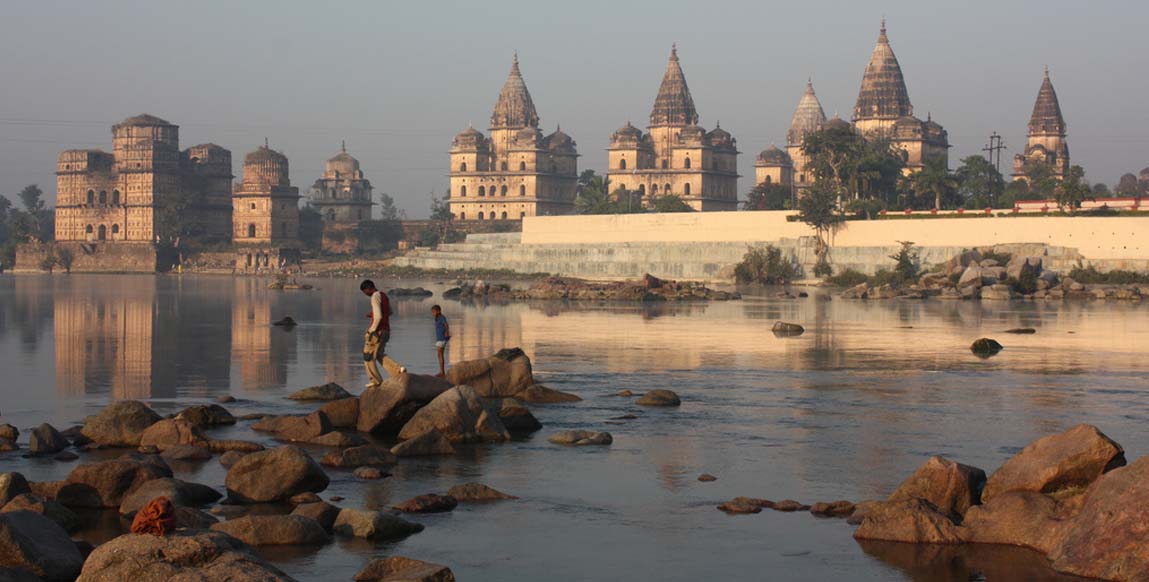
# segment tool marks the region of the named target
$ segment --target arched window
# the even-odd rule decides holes
[[[484,220],[484,214],[483,212],[479,212],[478,216],[478,220]]]
[[[525,161],[521,161],[519,166],[519,170],[522,171],[526,171],[527,168],[526,165]]]
[[[95,194],[93,190],[88,190],[87,193],[87,205],[92,206],[90,205],[94,205],[95,198]]]
[[[119,234],[120,230],[120,228],[118,224],[113,224],[111,230],[112,234],[114,235]],[[113,240],[115,237],[113,236]]]
[[[799,182],[801,183],[805,183],[806,179],[806,175],[805,174],[801,174],[799,177]]]
[[[501,162],[501,170],[503,171],[507,171],[508,169],[508,165],[506,161],[502,161],[504,162]]]
[[[658,192],[658,185],[654,183],[651,187],[651,192],[652,196],[657,194]]]
[[[506,197],[507,196],[507,192],[508,190],[506,185],[502,185],[500,193],[502,197]]]
[[[478,196],[481,197],[485,197],[485,188],[484,186],[480,186],[478,192]]]
[[[626,159],[621,159],[619,163],[619,169],[623,170],[627,169],[627,163]]]
[[[249,224],[247,230],[247,234],[248,238],[254,238],[256,235],[256,226],[253,224]]]
[[[101,190],[99,194],[99,202],[102,206],[107,204],[107,194],[106,190]]]
[[[89,224],[85,228],[85,233],[88,234],[92,234],[93,232],[93,226]]]
[[[520,196],[525,198],[526,194],[526,189],[525,185],[520,185]]]
[[[506,220],[508,219],[508,215],[506,211],[505,211],[501,213],[501,218],[502,220]]]
[[[119,190],[113,190],[112,197],[112,204],[115,205],[119,205],[120,203],[120,194]]]
[[[641,196],[645,196],[646,192],[646,188],[644,184],[639,185],[639,192]]]
[[[668,183],[664,185],[663,193],[667,195],[671,194],[671,185]]]
[[[690,169],[692,167],[692,163],[690,158],[688,157],[684,159],[684,164],[686,169]]]
[[[691,186],[689,183],[685,183],[687,184],[684,184],[684,195],[689,196],[691,193]]]
[[[464,185],[460,187],[460,197],[466,197],[466,186]]]
[[[661,164],[663,170],[664,169],[668,169],[668,160],[664,159]]]
[[[466,220],[466,214],[465,212],[461,212],[459,215],[459,219],[462,220]]]
[[[520,214],[520,219],[525,218],[526,213],[524,212],[526,211],[521,211]]]
[[[97,239],[101,241],[106,240],[107,236],[107,229],[106,225],[99,225],[98,230]]]
[[[768,185],[772,183],[772,176],[766,176],[764,182],[764,183]]]
[[[467,165],[464,161],[460,166],[460,172],[466,172],[467,170]]]

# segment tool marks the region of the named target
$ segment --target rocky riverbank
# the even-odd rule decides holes
[[[505,284],[491,284],[480,281],[465,283],[444,293],[444,298],[464,300],[482,299],[490,301],[538,300],[592,301],[650,302],[705,301],[724,301],[741,299],[740,293],[713,289],[699,283],[682,282],[660,279],[648,274],[640,280],[621,282],[595,282],[569,277],[547,277],[524,289],[515,289]]]

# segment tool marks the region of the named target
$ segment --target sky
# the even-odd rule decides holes
[[[1149,35],[1144,34],[1149,2],[1129,0],[1064,1],[781,1],[634,2],[583,0],[566,2],[340,1],[67,1],[6,2],[0,30],[0,193],[13,200],[24,184],[39,183],[51,203],[55,198],[55,161],[59,151],[72,148],[111,148],[111,125],[136,113],[152,113],[180,126],[181,148],[214,141],[233,151],[233,173],[241,174],[243,155],[267,141],[290,158],[291,181],[305,191],[344,141],[378,191],[389,193],[410,218],[427,217],[432,194],[447,190],[448,150],[454,135],[471,124],[484,131],[516,50],[545,133],[559,125],[578,142],[581,169],[604,170],[610,134],[628,121],[644,127],[674,42],[704,127],[720,124],[739,140],[740,193],[752,189],[754,156],[772,144],[783,146],[791,115],[810,77],[828,116],[849,118],[883,15],[918,117],[930,115],[949,131],[952,169],[962,157],[979,153],[994,130],[1004,136],[1003,172],[1024,147],[1026,125],[1047,64],[1069,128],[1071,161],[1084,167],[1088,181],[1115,184],[1121,174],[1149,166]]]

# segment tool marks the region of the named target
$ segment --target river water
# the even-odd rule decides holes
[[[520,346],[531,356],[538,380],[585,398],[581,403],[533,407],[545,429],[509,444],[467,447],[454,457],[403,461],[381,482],[356,481],[348,471],[329,470],[333,484],[321,496],[343,495],[342,507],[385,507],[413,496],[477,480],[522,499],[486,505],[464,505],[449,514],[411,517],[427,529],[396,544],[341,540],[322,548],[264,550],[282,569],[302,580],[348,580],[369,558],[399,554],[449,565],[460,580],[881,580],[1058,579],[1035,553],[1003,548],[936,549],[890,544],[858,545],[845,521],[769,511],[749,516],[726,516],[714,505],[735,496],[822,501],[884,498],[929,455],[940,454],[991,471],[1027,442],[1082,422],[1094,424],[1125,447],[1130,461],[1149,451],[1149,307],[1122,303],[863,302],[776,298],[771,291],[724,303],[643,306],[538,304],[468,305],[438,299],[444,283],[380,280],[381,288],[422,284],[437,292],[432,299],[393,299],[391,355],[418,373],[436,371],[430,305],[441,302],[453,328],[451,359],[482,358],[504,347]],[[143,399],[164,414],[229,393],[241,400],[227,407],[234,413],[307,411],[282,397],[292,390],[333,380],[357,394],[366,380],[358,352],[369,306],[352,279],[314,279],[315,291],[270,292],[264,279],[198,276],[0,276],[0,419],[24,430],[46,421],[60,428],[70,427],[114,398]],[[61,479],[74,464],[0,455],[0,471],[21,471],[31,480]],[[572,427],[611,431],[611,447],[563,448],[546,443],[547,434]],[[644,409],[611,393],[671,388],[684,399],[677,409]],[[174,467],[179,477],[223,488],[224,470],[215,461]],[[990,360],[972,356],[968,344],[982,336],[996,337],[1006,348]],[[768,330],[775,319],[800,323],[808,329],[801,337],[777,338]],[[105,519],[80,535],[96,542],[118,533],[116,519]],[[269,441],[242,422],[212,436]],[[269,324],[287,315],[301,324],[289,332]],[[1004,335],[1013,327],[1035,327],[1035,335]],[[713,484],[696,481],[703,472],[719,477]],[[629,413],[638,419],[610,420]]]

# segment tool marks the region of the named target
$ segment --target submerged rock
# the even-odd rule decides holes
[[[302,401],[332,401],[351,397],[352,395],[339,385],[332,382],[325,384],[307,388],[296,391],[287,396],[288,399]]]
[[[358,582],[455,582],[456,579],[449,567],[399,556],[392,556],[384,559],[374,559],[355,575],[353,581]]]
[[[480,502],[518,499],[517,497],[503,493],[485,485],[478,483],[468,483],[461,485],[457,485],[450,488],[447,494],[460,502]]]
[[[330,537],[326,530],[314,519],[305,516],[294,515],[270,515],[246,516],[211,525],[212,530],[224,532],[252,546],[285,545],[320,545],[330,542]]]
[[[701,482],[713,482],[717,480],[717,477],[707,473],[703,473],[698,476],[697,480]]]
[[[765,499],[742,497],[737,497],[717,506],[718,509],[729,514],[755,514],[759,513],[766,508],[774,508],[774,502]]]
[[[334,522],[333,530],[336,534],[370,539],[387,540],[397,540],[422,531],[424,526],[417,523],[410,522],[390,512],[384,512],[343,508]]]
[[[320,466],[304,451],[294,446],[282,446],[271,450],[250,453],[234,464],[228,471],[225,483],[230,499],[240,503],[259,503],[286,500],[299,493],[308,491],[315,492],[323,491],[329,485],[329,479]]]
[[[640,397],[635,403],[639,405],[648,406],[656,406],[673,407],[678,406],[682,403],[679,397],[674,391],[663,389],[655,389],[647,392]]]
[[[77,582],[135,581],[140,582],[187,580],[191,581],[224,580],[231,582],[290,582],[294,580],[255,554],[241,541],[222,532],[198,530],[183,532],[178,531],[163,537],[151,535],[126,534],[98,546],[83,564],[83,569]]]
[[[848,517],[854,513],[855,509],[855,504],[845,500],[830,502],[817,502],[810,506],[809,510],[811,514],[828,517]]]
[[[457,507],[458,501],[451,495],[424,494],[407,500],[395,506],[395,509],[407,513],[438,513],[451,511]]]
[[[115,401],[105,407],[97,414],[87,419],[81,431],[83,435],[92,441],[103,446],[132,447],[138,446],[145,429],[162,420],[161,416],[143,403],[135,400]]]
[[[557,433],[548,437],[548,441],[555,444],[580,446],[591,445],[610,445],[613,441],[612,435],[608,432],[598,432],[583,430],[570,430]]]
[[[1014,334],[1034,334],[1038,331],[1034,328],[1030,328],[1013,328],[1005,331],[1005,333]]]
[[[358,479],[367,480],[376,480],[381,479],[386,475],[376,467],[358,467],[353,472],[353,476]]]
[[[778,336],[797,336],[803,334],[805,330],[803,326],[797,324],[779,321],[778,321],[773,324],[771,331]]]
[[[995,355],[1003,349],[1003,346],[998,342],[990,338],[981,338],[974,341],[970,348],[971,351],[977,356],[985,358]]]
[[[580,401],[583,399],[576,395],[555,390],[540,384],[534,384],[515,394],[513,398],[521,402],[533,404],[548,404],[574,402]]]

